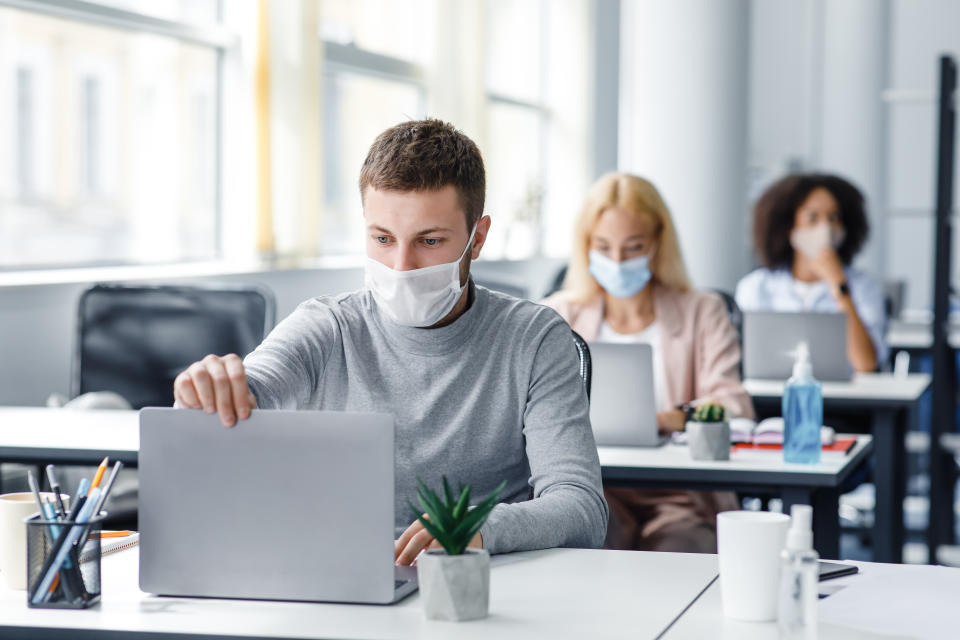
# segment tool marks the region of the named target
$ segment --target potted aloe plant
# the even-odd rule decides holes
[[[688,446],[692,458],[696,460],[728,460],[730,456],[730,428],[726,413],[726,409],[721,405],[714,403],[705,403],[696,408],[686,426]]]
[[[489,579],[490,559],[487,550],[468,548],[470,542],[478,532],[496,504],[506,482],[502,482],[494,491],[474,507],[470,508],[471,485],[461,486],[456,497],[444,475],[442,499],[418,479],[418,497],[422,510],[418,510],[409,502],[410,509],[425,528],[444,549],[429,550],[420,555],[417,561],[419,587],[425,615],[428,619],[454,621],[479,619],[487,616],[489,603]]]

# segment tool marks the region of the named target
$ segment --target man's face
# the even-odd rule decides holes
[[[449,185],[437,191],[407,192],[381,190],[368,186],[364,198],[364,213],[367,233],[366,250],[369,257],[397,271],[407,271],[457,261],[467,246],[469,230],[455,188]],[[489,218],[484,216],[478,225],[472,249],[461,265],[461,284],[465,284],[469,269],[469,261],[478,257],[489,227]]]

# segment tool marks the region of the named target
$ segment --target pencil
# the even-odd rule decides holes
[[[108,538],[127,537],[131,535],[131,531],[127,530],[121,531],[108,531],[94,532],[92,535],[102,538]]]
[[[108,464],[108,457],[105,457],[99,466],[90,487],[90,490],[99,486],[101,482]]]

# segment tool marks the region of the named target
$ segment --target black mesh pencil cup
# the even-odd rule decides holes
[[[101,513],[86,523],[78,523],[74,521],[50,521],[43,519],[37,514],[26,520],[27,532],[27,598],[29,607],[77,609],[87,608],[100,601],[101,589],[101,545],[100,534],[105,513]]]

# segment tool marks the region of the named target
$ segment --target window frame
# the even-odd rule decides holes
[[[147,33],[180,41],[212,50],[216,56],[216,68],[214,108],[214,235],[213,260],[223,259],[223,195],[224,189],[223,144],[225,62],[228,56],[240,51],[240,36],[223,26],[224,14],[223,0],[217,1],[216,24],[199,24],[165,19],[111,6],[83,0],[0,0],[0,7],[9,8],[92,25],[120,30]],[[47,270],[63,270],[104,266],[92,256],[88,261],[44,266],[16,266],[0,267],[0,272]],[[152,263],[133,263],[117,262],[114,266],[151,266]]]

